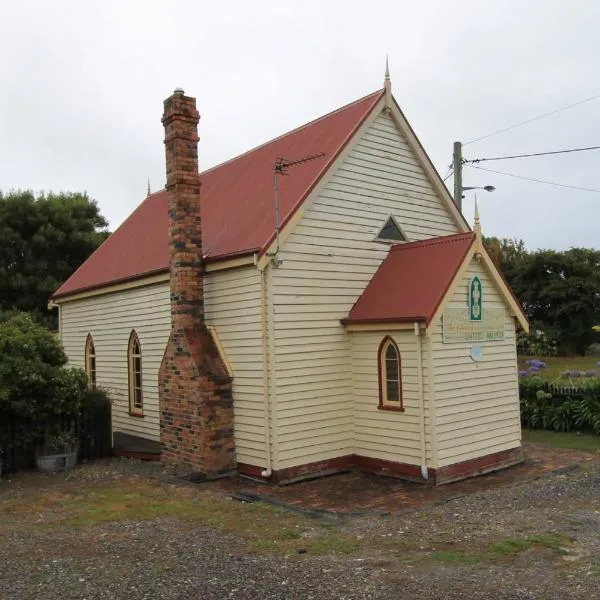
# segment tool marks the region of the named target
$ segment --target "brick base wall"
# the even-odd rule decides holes
[[[235,469],[234,418],[233,412],[232,379],[227,373],[210,334],[206,328],[199,327],[195,330],[175,329],[171,333],[159,372],[161,461],[173,463],[190,470],[210,477],[220,475]]]
[[[515,448],[495,453],[469,460],[442,467],[437,469],[435,474],[436,482],[438,485],[452,482],[483,474],[518,464],[523,461],[523,454],[521,446]]]
[[[267,479],[261,477],[262,468],[246,464],[238,464],[237,470],[240,474],[268,483],[284,485],[308,479],[346,471],[355,470],[403,479],[433,485],[440,485],[464,479],[511,466],[522,462],[523,458],[522,449],[519,447],[447,466],[438,469],[428,468],[428,480],[423,479],[420,466],[355,455],[349,455],[273,471],[271,478]]]

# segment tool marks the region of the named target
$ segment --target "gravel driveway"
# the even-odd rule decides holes
[[[249,547],[247,536],[231,527],[227,531],[188,519],[159,516],[139,520],[128,518],[60,526],[47,506],[65,506],[71,496],[100,490],[116,481],[135,487],[158,467],[134,461],[117,461],[80,468],[67,475],[45,476],[30,474],[0,483],[0,599],[186,599],[190,598],[283,599],[539,599],[600,598],[600,463],[596,461],[562,474],[546,476],[516,487],[499,488],[431,504],[387,517],[362,517],[327,523],[327,532],[349,542],[316,555],[302,548],[303,539],[291,540],[293,550],[285,552]],[[302,521],[299,531],[316,531],[322,525]],[[235,502],[211,496],[210,501],[228,508]],[[188,494],[201,496],[208,493],[199,485]],[[288,518],[274,513],[272,519]]]

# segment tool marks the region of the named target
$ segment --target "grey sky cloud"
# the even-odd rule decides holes
[[[154,190],[164,186],[162,101],[176,86],[197,97],[201,116],[200,167],[207,168],[383,86],[384,54],[389,54],[394,94],[442,176],[447,172],[454,139],[465,141],[600,93],[598,74],[600,5],[596,0],[506,0],[341,2],[312,0],[279,2],[115,1],[91,2],[42,1],[0,4],[0,56],[0,189],[87,190],[115,228],[143,200],[148,176]],[[495,185],[496,192],[479,194],[482,223],[486,234],[523,238],[528,247],[600,246],[597,225],[600,219],[600,193],[564,189],[465,168],[465,186]],[[600,99],[464,147],[465,158],[541,151],[600,144]],[[600,189],[600,151],[484,164],[486,168],[572,185]],[[467,193],[463,209],[470,221],[473,208],[473,193]]]

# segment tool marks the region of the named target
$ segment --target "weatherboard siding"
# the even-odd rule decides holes
[[[67,302],[61,305],[61,337],[71,365],[83,368],[86,336],[91,333],[95,343],[98,385],[109,390],[113,399],[113,430],[159,441],[159,424],[158,373],[170,331],[170,303],[168,282],[156,285],[138,288]],[[253,464],[264,461],[264,444],[262,378],[262,350],[260,332],[260,280],[255,266],[210,273],[205,278],[205,307],[207,324],[214,326],[234,373],[233,388],[235,411],[236,450],[238,461]],[[128,340],[132,329],[138,332],[142,353],[144,417],[129,416],[127,357]]]
[[[159,440],[158,372],[170,331],[170,304],[168,282],[155,285],[125,290],[63,303],[60,308],[62,315],[61,338],[71,365],[84,368],[84,357],[85,343],[88,332],[92,335],[95,347],[97,385],[108,390],[113,401],[113,430],[127,433],[155,441]],[[144,417],[129,416],[127,353],[130,334],[133,329],[138,333],[142,355],[142,370]]]
[[[263,373],[261,327],[260,276],[255,266],[239,268],[209,273],[205,280],[205,307],[207,324],[215,327],[227,358],[233,369],[234,424],[237,462],[255,465],[263,465],[265,458],[264,417],[263,402]]]
[[[471,277],[476,275],[482,280],[484,316],[486,308],[505,308],[504,339],[480,343],[484,352],[481,362],[476,363],[470,358],[471,342],[443,343],[441,322],[435,329],[432,336],[435,375],[437,467],[440,467],[520,446],[521,438],[516,351],[515,325],[502,297],[481,263],[474,259],[458,286],[452,299],[446,307],[467,309],[468,288]]]
[[[419,351],[417,345],[417,339],[412,331],[389,331],[377,332],[351,332],[352,360],[352,383],[354,402],[354,433],[356,441],[356,453],[361,456],[416,465],[422,465],[421,416],[421,402],[418,372]],[[378,352],[381,342],[388,335],[393,338],[400,352],[401,366],[402,395],[404,412],[378,410],[379,395]],[[425,403],[426,459],[430,464],[432,451],[431,444],[431,415],[426,393],[428,385],[428,370],[426,364],[426,348],[422,343],[421,358],[423,369],[423,387]]]
[[[437,195],[406,141],[388,114],[382,112],[373,122],[314,201],[283,245],[280,254],[282,265],[272,269],[272,282],[270,288],[272,343],[275,376],[271,378],[271,390],[275,403],[274,420],[276,424],[275,468],[279,469],[355,453],[357,446],[352,380],[353,362],[349,335],[340,323],[364,289],[389,250],[389,245],[376,242],[375,238],[390,214],[394,215],[410,241],[458,233],[458,229],[447,208]],[[370,442],[362,437],[359,442],[366,448]],[[374,357],[370,367],[377,364]]]

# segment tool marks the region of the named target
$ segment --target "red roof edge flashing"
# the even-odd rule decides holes
[[[434,309],[429,317],[426,321],[426,326],[429,326],[434,316],[437,312],[441,304],[446,297],[450,288],[456,277],[468,254],[476,239],[476,235],[471,232],[463,234],[459,234],[459,236],[451,236],[456,238],[462,236],[466,238],[471,237],[471,240],[469,244],[465,249],[459,261],[456,263],[454,271],[448,281],[434,308]]]
[[[51,296],[49,300],[63,299],[70,296],[85,292],[96,290],[114,285],[130,282],[160,274],[169,272],[168,268],[163,268],[138,274],[131,276],[113,280],[108,282],[104,282],[96,285],[86,286],[68,291],[64,293],[56,293]]]
[[[449,244],[463,239],[467,239],[471,238],[472,242],[474,241],[476,236],[473,232],[462,232],[464,233],[455,234],[439,237],[425,239],[412,242],[395,244],[391,247],[390,252],[398,252],[404,250],[410,250],[421,247],[427,247],[437,245]]]
[[[360,324],[423,322],[428,326],[437,312],[440,305],[446,297],[448,292],[476,239],[476,234],[471,231],[447,236],[394,245],[373,275],[369,283],[350,310],[348,316],[340,321],[343,325]],[[397,257],[406,251],[416,253],[412,259],[419,260],[419,250],[426,251],[436,246],[450,245],[459,244],[458,252],[450,252],[448,256],[447,269],[443,269],[436,274],[438,283],[429,290],[429,296],[422,309],[405,305],[406,313],[389,316],[389,306],[384,310],[388,315],[365,315],[365,302],[372,303],[374,290],[386,284],[384,279],[389,276],[389,261],[397,262]],[[439,259],[439,249],[425,260]],[[398,268],[403,268],[401,260]],[[359,315],[352,317],[357,311]],[[418,276],[413,272],[412,277]],[[409,255],[406,260],[411,260]]]
[[[85,292],[99,289],[150,277],[156,275],[169,272],[169,268],[163,268],[142,273],[127,277],[111,280],[97,285],[87,286],[71,290],[65,293],[56,293],[51,296],[49,300],[63,299],[69,296]],[[260,248],[256,248],[249,251],[241,251],[236,253],[232,253],[224,256],[205,258],[206,264],[213,264],[236,258],[241,258],[245,256],[251,256],[258,252]]]
[[[427,322],[427,317],[422,315],[417,315],[413,316],[408,316],[389,318],[373,318],[351,319],[347,317],[339,321],[343,325],[368,324],[393,323],[402,323],[423,322]]]

